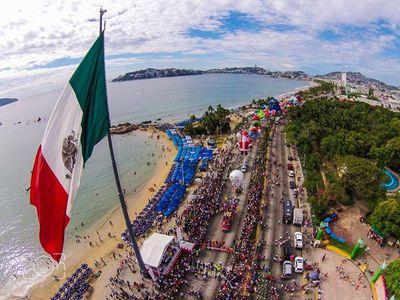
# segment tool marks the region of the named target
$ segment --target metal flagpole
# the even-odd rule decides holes
[[[119,198],[126,225],[131,243],[133,249],[137,259],[142,275],[147,276],[148,273],[144,265],[140,252],[137,242],[135,238],[132,226],[128,212],[123,191],[121,185],[117,167],[116,162],[110,130],[107,135],[112,165],[115,179]],[[100,11],[100,35],[103,30],[103,25],[102,21],[103,19],[103,15],[106,11],[101,8]]]

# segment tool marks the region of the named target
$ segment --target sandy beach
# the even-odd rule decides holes
[[[290,97],[295,94],[301,91],[305,91],[312,87],[320,85],[316,82],[312,81],[308,81],[309,85],[310,86],[306,86],[299,88],[297,88],[288,92],[286,92],[277,96],[276,98],[279,100],[281,100],[285,98]]]
[[[81,264],[85,262],[96,272],[101,271],[102,273],[99,277],[92,285],[96,286],[94,290],[97,295],[103,295],[104,285],[98,284],[96,281],[102,282],[101,278],[108,278],[106,275],[108,269],[113,269],[119,262],[113,259],[113,253],[125,252],[126,244],[123,250],[117,249],[118,243],[123,243],[120,236],[126,228],[121,209],[118,205],[115,209],[100,220],[88,228],[81,236],[89,236],[87,239],[83,240],[79,244],[70,240],[65,249],[66,258],[52,274],[45,278],[43,282],[33,287],[28,296],[31,299],[50,299],[65,281]],[[154,136],[160,134],[160,149],[163,145],[166,150],[158,160],[154,174],[150,180],[145,184],[132,196],[126,199],[130,215],[132,222],[135,218],[135,215],[144,208],[148,201],[163,184],[164,180],[167,176],[176,153],[176,149],[164,132],[151,130],[146,133]],[[95,260],[100,263],[99,267],[95,267]],[[151,187],[155,189],[153,192],[148,189]],[[93,299],[99,298],[92,294]],[[53,276],[61,280],[56,281]],[[88,245],[90,240],[92,246]]]

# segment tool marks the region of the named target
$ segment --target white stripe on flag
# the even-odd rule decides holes
[[[71,199],[75,197],[78,188],[83,167],[82,149],[80,140],[82,129],[81,125],[83,113],[73,89],[68,83],[60,96],[48,122],[42,142],[42,153],[49,166],[65,190],[68,194],[68,198],[67,215],[69,215],[72,203]],[[72,169],[72,173],[68,170],[67,166]],[[67,157],[71,158],[64,163]],[[74,154],[74,147],[77,147]],[[63,149],[64,151],[64,161],[63,158]],[[71,136],[69,141],[68,136]]]

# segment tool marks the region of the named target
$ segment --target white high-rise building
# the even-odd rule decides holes
[[[347,76],[346,72],[343,72],[341,75],[341,85],[344,87],[346,87],[347,83]]]

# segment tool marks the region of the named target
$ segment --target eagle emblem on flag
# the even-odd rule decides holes
[[[74,166],[76,162],[76,157],[78,149],[78,140],[75,136],[75,132],[71,130],[71,134],[64,138],[62,148],[62,157],[65,168],[70,172],[66,176],[68,179],[71,178]]]

